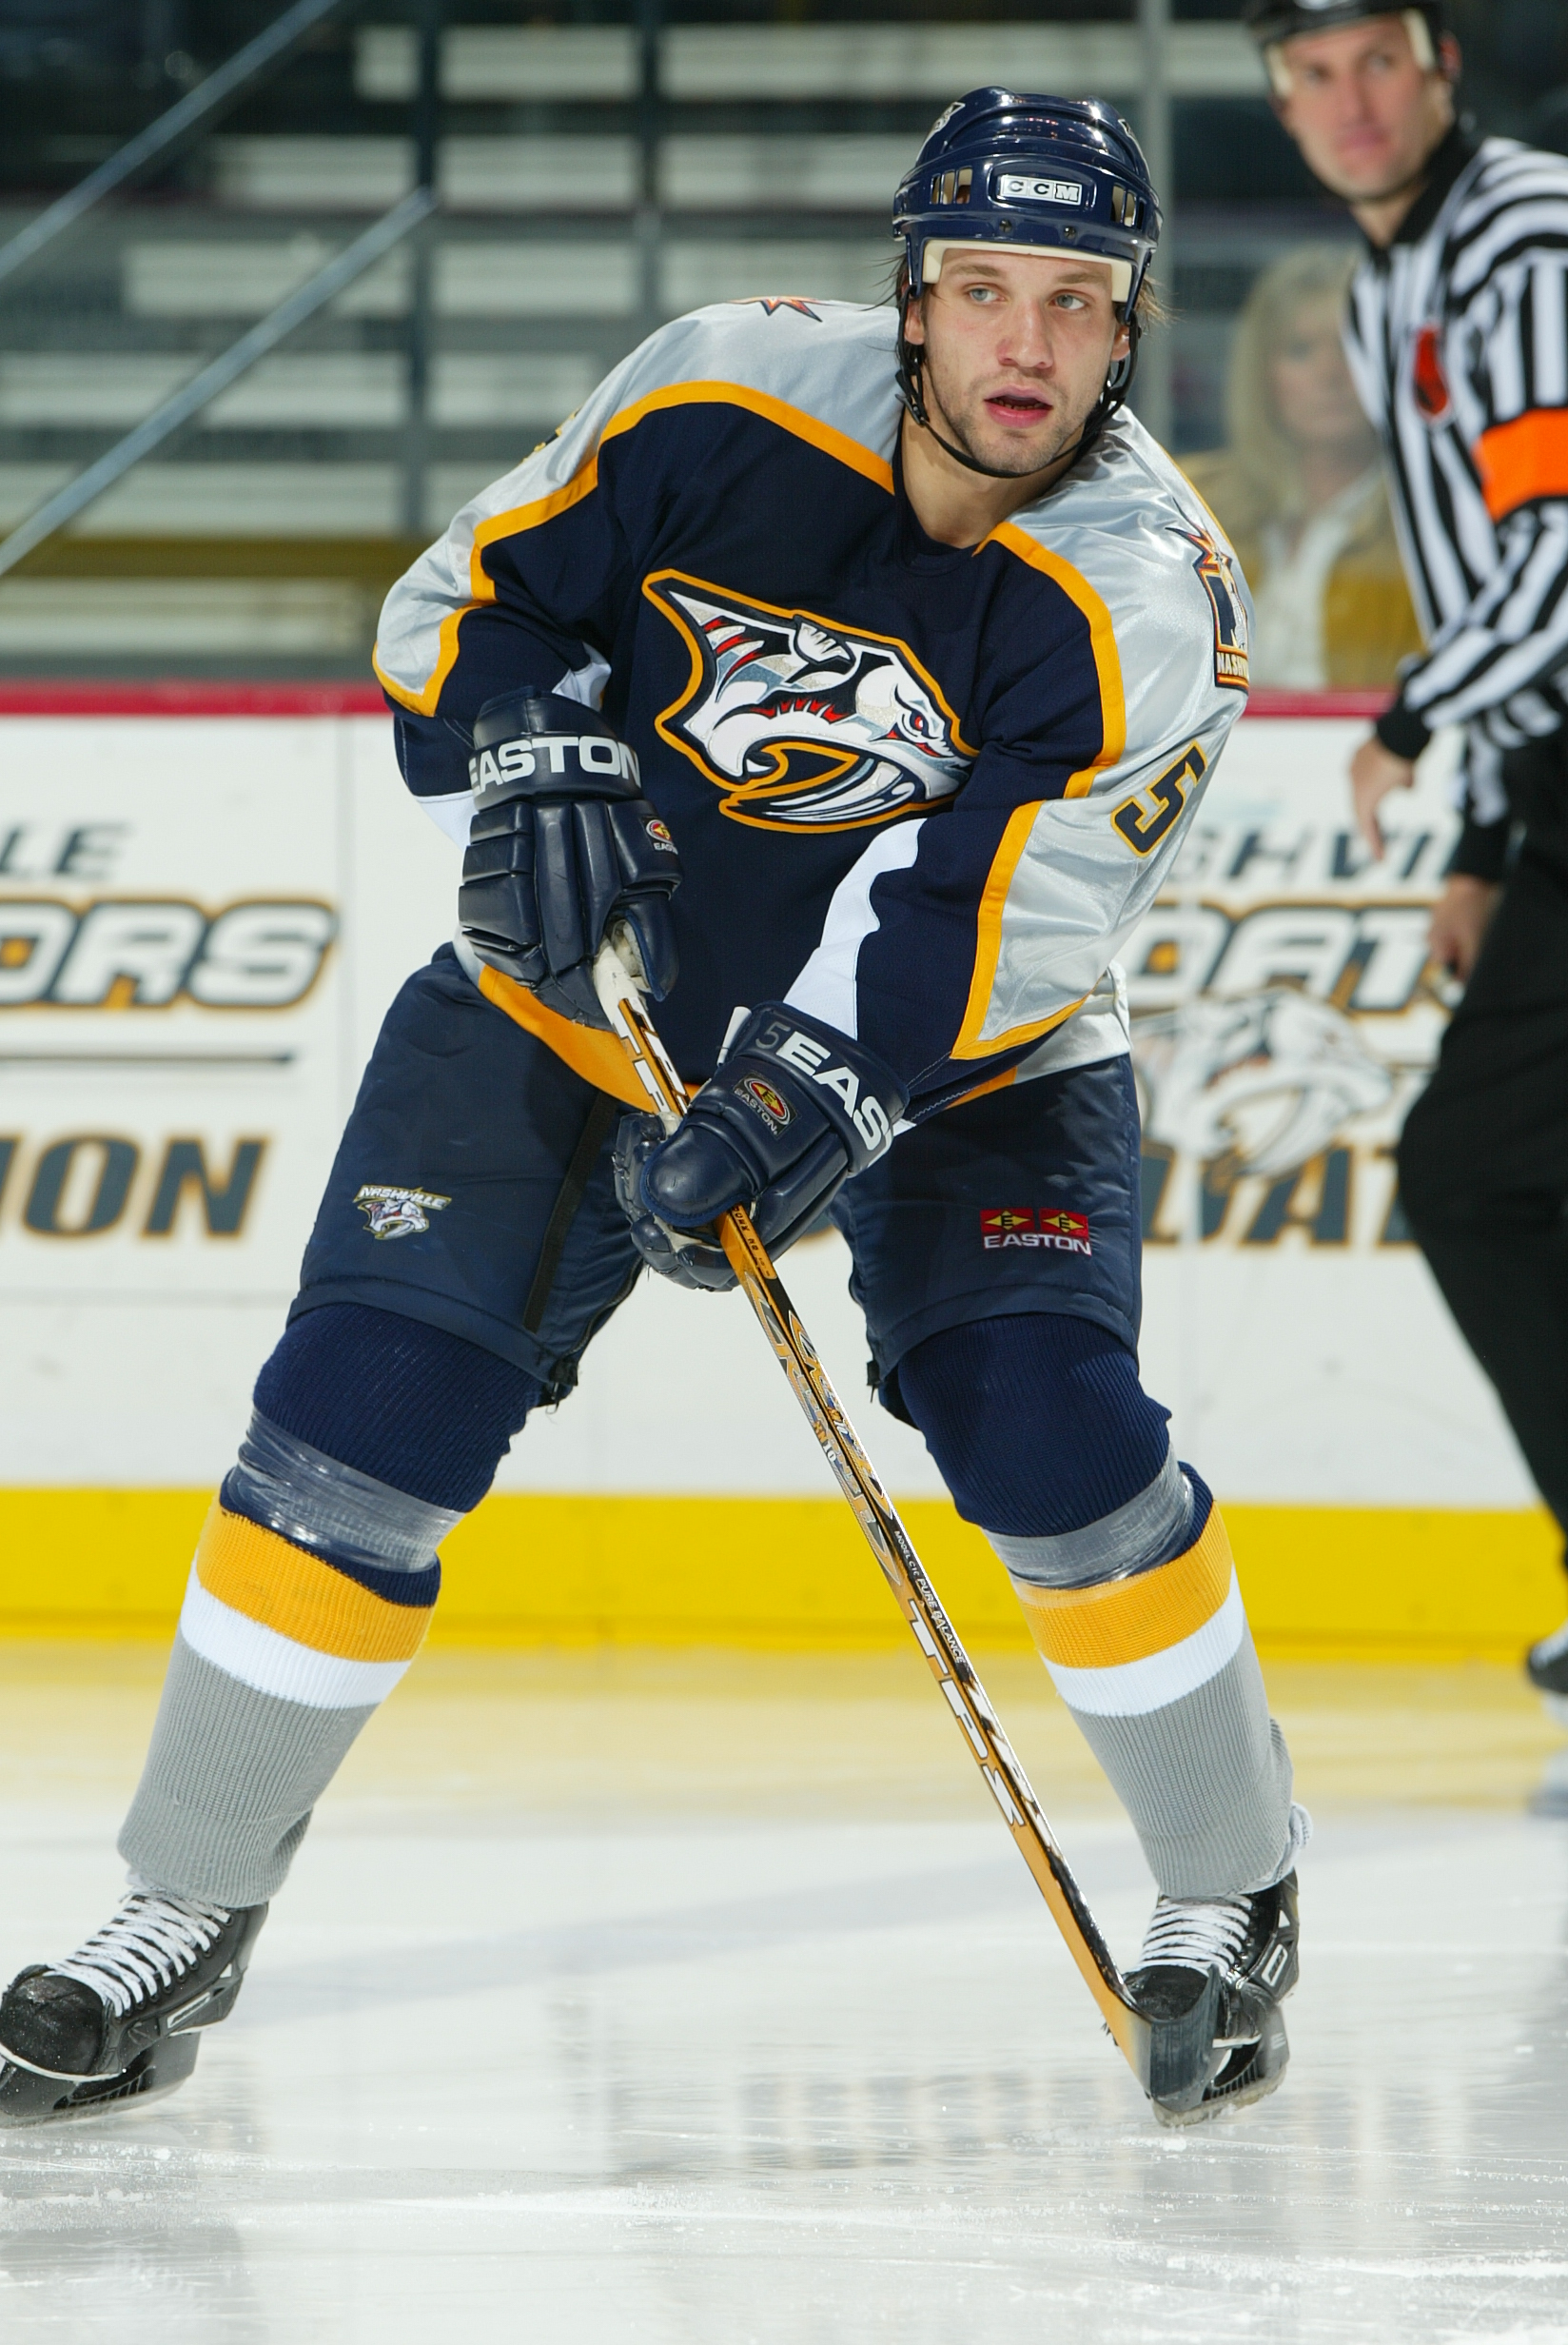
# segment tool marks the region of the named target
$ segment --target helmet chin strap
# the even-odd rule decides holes
[[[911,420],[927,431],[948,455],[967,469],[989,478],[1012,481],[1025,476],[983,463],[944,437],[931,421],[921,383],[922,361],[920,347],[910,343],[905,328],[912,293],[907,288],[900,302],[896,382],[899,396]],[[1096,443],[1111,416],[1121,407],[1128,394],[1135,371],[1141,326],[1135,307],[1129,307],[1127,320],[1129,342],[1127,357],[1113,364],[1106,386],[1074,443],[1049,462],[1058,463],[1064,454],[1077,460]]]

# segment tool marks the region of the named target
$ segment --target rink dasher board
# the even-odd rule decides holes
[[[387,1001],[452,927],[459,857],[402,790],[385,719],[371,716],[66,715],[0,718],[0,1287],[12,1337],[0,1353],[0,1486],[208,1487],[226,1469],[256,1369],[280,1326],[340,1129]],[[1360,720],[1246,719],[1218,767],[1167,890],[1126,954],[1146,1121],[1146,1382],[1174,1411],[1179,1445],[1227,1497],[1279,1505],[1524,1508],[1532,1497],[1495,1407],[1393,1215],[1392,1141],[1434,1055],[1445,1012],[1421,980],[1420,935],[1455,833],[1442,743],[1394,817],[1388,863],[1371,866],[1352,838],[1343,770]],[[596,1345],[571,1404],[530,1428],[497,1486],[512,1491],[819,1496],[822,1464],[785,1409],[739,1298],[687,1296],[647,1281]],[[789,1273],[836,1380],[856,1390],[864,1350],[839,1240],[800,1249]],[[890,1487],[916,1498],[941,1489],[921,1444],[876,1410],[867,1432]]]

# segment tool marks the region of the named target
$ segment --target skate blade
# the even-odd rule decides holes
[[[1176,2018],[1151,2018],[1148,2022],[1147,2072],[1142,2080],[1153,2105],[1179,2108],[1197,2101],[1212,2076],[1215,2036],[1219,2021],[1221,1987],[1217,1971],[1209,1970],[1201,1995],[1191,2009]]]
[[[1158,2123],[1172,2130],[1205,2123],[1249,2107],[1274,2092],[1283,2081],[1289,2059],[1289,2045],[1283,2023],[1276,2017],[1267,2034],[1250,2048],[1249,2056],[1227,2077],[1228,2060],[1194,2105],[1179,2107],[1151,2099],[1150,2106]]]
[[[143,2051],[118,2075],[72,2079],[48,2077],[10,2062],[0,2065],[0,2128],[14,2128],[84,2119],[139,2110],[175,2091],[193,2072],[199,2051],[199,2039],[195,2034],[166,2039]]]

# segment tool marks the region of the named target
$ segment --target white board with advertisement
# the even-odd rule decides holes
[[[9,1333],[0,1354],[0,1484],[111,1487],[209,1485],[230,1461],[255,1371],[279,1329],[339,1132],[381,1016],[399,982],[451,930],[458,857],[401,791],[382,718],[280,712],[0,716],[0,1285]],[[1146,1381],[1174,1410],[1180,1446],[1226,1496],[1293,1503],[1523,1507],[1531,1492],[1485,1384],[1454,1333],[1398,1217],[1391,1147],[1435,1053],[1446,1010],[1425,966],[1424,923],[1454,834],[1441,749],[1393,818],[1389,857],[1374,866],[1352,837],[1342,773],[1355,722],[1248,719],[1215,775],[1175,877],[1127,956],[1146,1124]],[[573,1401],[531,1428],[500,1472],[503,1489],[819,1493],[823,1470],[737,1298],[689,1297],[648,1280],[595,1346]],[[832,1367],[853,1394],[864,1352],[839,1240],[802,1247],[789,1275]],[[911,1496],[940,1488],[917,1437],[873,1410],[867,1430],[891,1483]]]

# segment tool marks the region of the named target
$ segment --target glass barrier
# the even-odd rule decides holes
[[[1420,647],[1420,632],[1401,567],[1376,438],[1358,403],[1342,346],[1339,324],[1355,253],[1343,243],[1308,242],[1282,254],[1261,270],[1229,329],[1224,382],[1225,443],[1181,457],[1184,467],[1231,540],[1252,589],[1257,613],[1250,673],[1259,687],[1311,692],[1392,684],[1401,660]]]
[[[1008,0],[922,0],[891,19],[851,0],[669,0],[662,10],[587,0],[526,25],[498,0],[449,0],[441,58],[441,219],[433,225],[424,414],[410,412],[413,251],[397,249],[0,587],[0,675],[52,661],[174,664],[361,674],[383,586],[471,492],[519,461],[659,321],[708,302],[768,292],[876,302],[892,283],[888,199],[943,96],[980,81],[1101,91],[1147,125],[1146,54],[1131,0],[1042,0],[1024,22]],[[1177,0],[1164,64],[1173,157],[1159,279],[1172,320],[1148,345],[1140,400],[1235,542],[1257,601],[1256,684],[1287,694],[1384,690],[1418,638],[1374,459],[1338,349],[1334,315],[1357,246],[1347,220],[1313,191],[1270,114],[1252,45],[1224,0]],[[342,248],[412,184],[418,39],[402,0],[345,14],[152,184],[108,204],[32,274],[0,287],[0,531],[14,525]],[[125,13],[86,7],[73,39],[0,37],[0,241],[265,22],[267,6],[184,0],[184,48],[166,56],[94,49],[91,27]],[[1523,0],[1456,1],[1481,127],[1550,139],[1568,117],[1568,16],[1521,30]]]

